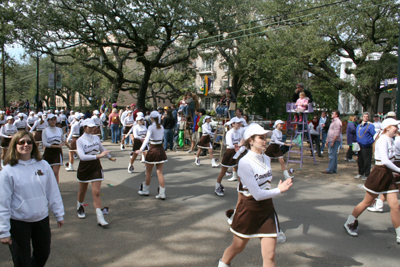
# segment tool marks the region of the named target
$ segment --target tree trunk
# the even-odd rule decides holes
[[[141,82],[138,93],[137,102],[137,107],[141,110],[145,110],[146,106],[145,108],[146,95],[149,83],[150,78],[153,70],[151,66],[145,66],[144,65],[145,69]]]
[[[369,112],[370,116],[370,119],[372,119],[372,116],[377,113],[379,97],[381,93],[379,88],[379,85],[377,85],[378,87],[374,86],[376,87],[368,88],[368,90],[369,92],[366,97],[363,98],[362,103],[361,103],[365,111]]]

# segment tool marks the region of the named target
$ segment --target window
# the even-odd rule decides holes
[[[392,100],[391,102],[391,98],[384,98],[383,101],[383,113],[386,114],[393,109],[391,107]]]
[[[161,103],[161,99],[159,97],[158,99],[158,103]]]
[[[208,111],[212,109],[212,99],[208,97],[207,97],[205,98],[204,99],[204,106],[205,110],[209,110]]]
[[[203,59],[202,66],[202,71],[214,71],[214,59]]]

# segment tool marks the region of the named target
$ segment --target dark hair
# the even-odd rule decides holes
[[[170,109],[168,109],[166,110],[167,116],[171,116],[172,118],[172,110]]]
[[[195,110],[197,111],[195,112],[200,112],[198,113],[202,112],[200,108]]]
[[[249,118],[247,114],[242,114],[242,117],[246,117],[246,119],[245,120],[247,124],[249,122]]]
[[[224,89],[227,90],[232,91],[231,87],[227,87],[227,88]]]
[[[236,111],[239,111],[243,117],[243,109],[239,108],[236,108]]]
[[[255,141],[255,135],[252,136],[245,140],[244,145],[242,146],[246,147],[245,153],[244,151],[242,154],[241,153],[237,160],[237,163],[239,163],[240,159],[244,157],[250,149],[251,148],[250,141],[251,140]],[[237,166],[238,168],[238,165]]]
[[[331,112],[335,112],[339,118],[340,115],[340,111],[338,110],[334,110]]]
[[[203,107],[201,110],[202,115],[206,115],[206,111]]]
[[[32,145],[31,158],[35,158],[38,162],[42,159],[39,151],[38,146],[31,132],[25,131],[20,131],[15,134],[10,142],[8,151],[4,160],[4,165],[10,164],[11,166],[15,166],[20,158],[20,155],[17,150],[16,147],[17,144],[20,139],[25,136],[28,135],[32,142]]]

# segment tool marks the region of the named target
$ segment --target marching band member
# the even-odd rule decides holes
[[[1,138],[2,136],[1,146],[2,150],[1,159],[1,168],[5,167],[4,166],[4,159],[8,149],[8,147],[13,136],[15,134],[19,131],[18,130],[17,128],[13,123],[14,120],[12,116],[7,116],[7,123],[1,127],[0,134]]]
[[[40,112],[36,115],[38,115],[38,120],[36,120],[34,124],[31,128],[30,132],[34,134],[34,137],[37,143],[42,143],[42,134],[43,130],[47,128],[48,124],[46,120],[45,119],[45,115],[44,115]]]
[[[18,131],[28,131],[27,120],[26,122],[25,117],[23,113],[18,113],[17,118],[14,123],[15,126],[17,127]]]
[[[95,126],[93,119],[86,119],[83,123],[84,133],[76,142],[76,146],[80,161],[77,172],[77,178],[79,182],[78,200],[77,207],[77,214],[79,218],[84,219],[86,216],[84,212],[83,204],[89,183],[92,183],[93,204],[96,211],[98,225],[104,226],[109,224],[105,221],[101,207],[101,202],[100,193],[101,183],[104,179],[103,170],[99,158],[106,157],[111,161],[116,161],[102,145],[100,139],[97,135],[92,135],[92,132]]]
[[[101,130],[100,128],[102,124],[102,122],[99,115],[100,115],[100,112],[98,110],[94,110],[93,112],[93,116],[91,117],[95,123],[96,126],[94,128],[92,134],[95,135],[100,136],[101,134]]]
[[[123,132],[123,134],[121,142],[121,150],[124,150],[124,144],[126,137],[130,136],[128,134],[128,133],[131,129],[134,123],[133,114],[132,116],[133,111],[132,110],[128,110],[127,113],[128,114],[124,117],[122,122],[121,122],[124,127]]]
[[[220,166],[215,162],[215,160],[213,157],[213,151],[211,142],[211,138],[213,135],[210,123],[212,117],[208,115],[204,117],[203,122],[202,129],[203,133],[201,138],[197,145],[198,149],[199,148],[196,155],[195,164],[199,166],[200,165],[200,161],[199,157],[202,149],[208,149],[209,151],[211,162],[211,166],[214,167],[212,168]]]
[[[77,150],[76,143],[77,140],[80,136],[80,122],[81,117],[80,113],[76,113],[74,117],[74,121],[72,123],[71,127],[70,132],[66,141],[68,144],[70,141],[69,148],[69,161],[68,165],[66,169],[68,171],[74,171],[73,165],[74,163],[74,155]]]
[[[133,173],[134,168],[133,164],[136,158],[137,158],[137,154],[133,152],[140,149],[145,138],[147,133],[147,128],[144,124],[144,117],[142,116],[137,116],[136,119],[137,124],[133,127],[130,130],[127,135],[132,135],[133,133],[133,141],[134,139],[131,155],[130,162],[128,167],[128,171],[129,173]],[[144,150],[143,154],[145,155],[146,153]]]
[[[32,110],[29,114],[29,115],[26,121],[27,121],[27,122],[29,129],[31,129],[36,121],[39,119],[38,116],[37,117],[33,111]]]

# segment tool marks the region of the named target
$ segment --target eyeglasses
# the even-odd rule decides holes
[[[26,145],[31,145],[34,143],[30,140],[20,140],[16,143],[19,145],[23,145],[28,144]]]

